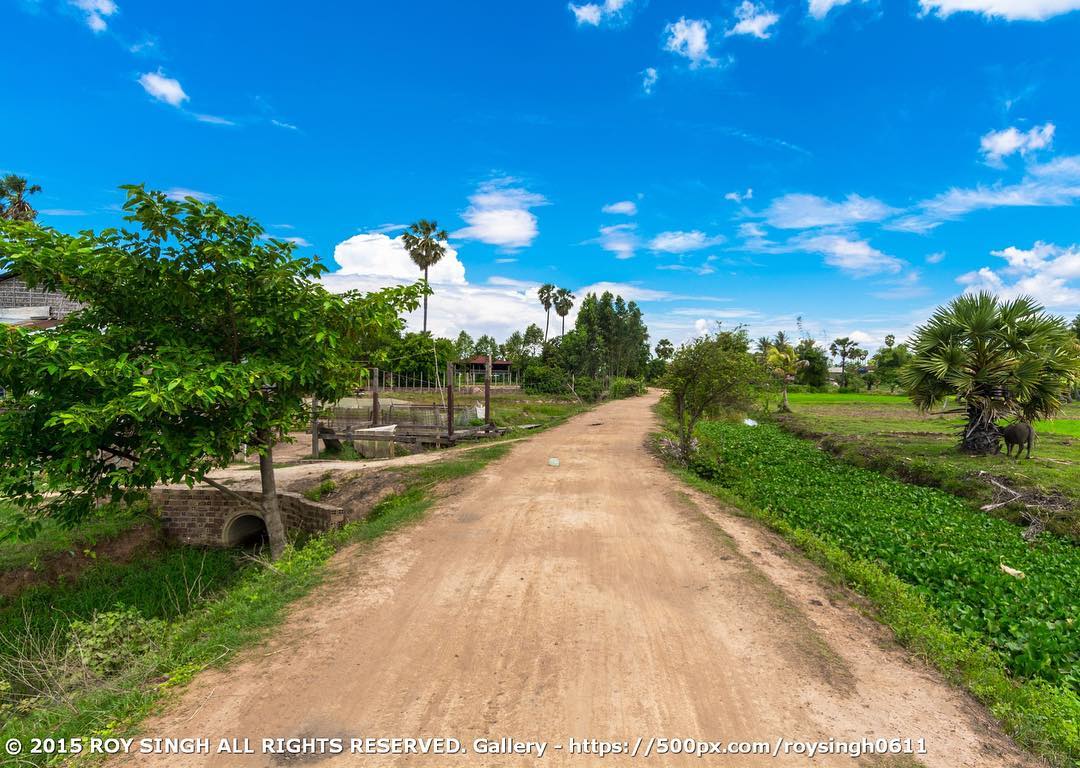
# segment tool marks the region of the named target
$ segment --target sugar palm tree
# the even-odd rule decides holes
[[[562,326],[561,335],[565,335],[565,321],[566,317],[573,306],[575,297],[573,293],[567,289],[563,288],[558,288],[553,297],[553,305],[557,314],[562,320]]]
[[[550,312],[553,306],[556,286],[550,283],[544,283],[538,290],[538,297],[547,314],[547,321],[545,326],[544,341],[546,343],[548,336],[550,321]]]
[[[789,344],[783,344],[777,343],[766,351],[766,365],[770,372],[777,380],[781,387],[782,399],[779,409],[782,412],[790,412],[788,397],[788,384],[794,380],[800,368],[805,366],[806,362],[800,359],[795,349]]]
[[[0,178],[0,218],[17,221],[31,221],[36,218],[37,212],[30,204],[27,198],[29,195],[42,192],[40,185],[30,185],[25,178],[12,174]]]
[[[425,283],[428,279],[429,268],[437,263],[445,254],[446,249],[444,244],[448,237],[446,230],[439,230],[437,221],[421,219],[409,226],[406,232],[402,236],[404,246],[415,264],[423,271]],[[423,303],[423,332],[427,333],[428,301],[428,296],[425,292]]]
[[[998,419],[1009,417],[1026,421],[1052,418],[1065,402],[1069,391],[1080,379],[1080,348],[1063,318],[1048,314],[1034,299],[1024,296],[1008,302],[984,291],[976,295],[964,295],[939,308],[925,325],[917,329],[912,343],[913,359],[900,373],[900,381],[917,407],[927,410],[953,396],[962,403],[967,417],[960,444],[966,452],[985,454],[995,452],[999,443]]]

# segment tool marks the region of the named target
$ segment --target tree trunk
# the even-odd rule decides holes
[[[788,399],[788,389],[786,383],[782,388],[782,400],[779,411],[786,413],[790,413],[790,409]]]
[[[561,336],[565,336],[565,319],[566,315],[562,315],[562,323]]]
[[[968,418],[962,433],[961,447],[964,452],[976,455],[988,455],[998,452],[1000,445],[1000,428],[991,420],[985,419],[983,413],[972,406],[968,407]]]
[[[423,302],[423,325],[422,332],[426,333],[427,329],[428,307],[428,295],[425,291]],[[425,266],[424,275],[425,283],[427,283],[428,277],[428,268]]]
[[[546,312],[546,319],[544,340],[545,344],[548,339],[549,328],[550,324],[550,308],[548,308]]]
[[[259,437],[264,449],[260,454],[260,470],[262,493],[262,502],[264,521],[267,530],[272,558],[277,559],[284,551],[286,544],[286,533],[277,495],[275,473],[273,463],[273,442],[269,432],[262,432]]]

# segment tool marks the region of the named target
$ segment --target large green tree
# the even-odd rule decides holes
[[[983,455],[994,451],[999,445],[998,419],[1011,418],[1029,421],[1054,417],[1080,376],[1080,347],[1064,319],[1045,312],[1042,306],[1029,296],[1005,301],[987,292],[966,294],[939,308],[927,323],[917,329],[912,342],[913,360],[901,371],[901,382],[916,405],[925,411],[953,396],[962,403],[968,417],[960,439],[963,450]]]
[[[849,361],[857,361],[866,357],[867,352],[859,347],[856,342],[848,337],[842,337],[834,340],[830,346],[830,350],[831,354],[840,358],[841,364],[841,386],[848,387],[849,375],[848,365]]]
[[[412,260],[423,273],[425,284],[428,280],[429,269],[436,264],[444,257],[446,250],[445,243],[449,236],[445,230],[440,230],[436,221],[432,220],[421,219],[410,225],[408,229],[402,236],[403,243]],[[423,297],[423,319],[422,332],[427,333],[428,303],[428,290]]]
[[[26,178],[13,174],[9,174],[0,178],[0,219],[15,221],[31,221],[36,218],[37,212],[31,205],[28,199],[29,195],[41,192],[41,186],[36,184],[30,185]]]
[[[759,363],[749,351],[749,339],[743,330],[729,331],[720,330],[682,345],[675,353],[667,368],[662,384],[668,391],[666,397],[672,409],[676,423],[681,457],[686,461],[691,457],[694,428],[703,417],[748,408],[762,380],[763,370]]]
[[[911,356],[910,351],[906,344],[896,344],[895,337],[891,334],[885,337],[885,344],[874,355],[871,359],[878,382],[883,386],[887,386],[892,392],[899,384],[900,371],[910,362]]]
[[[562,323],[560,335],[565,335],[566,331],[565,320],[574,305],[575,296],[569,289],[563,288],[558,288],[553,297],[553,305],[557,314],[561,319]]]
[[[33,334],[13,327],[0,332],[0,380],[11,395],[0,415],[0,497],[16,502],[20,511],[16,524],[23,534],[32,534],[46,517],[71,525],[86,517],[101,499],[130,500],[155,484],[209,482],[225,493],[232,492],[206,477],[212,469],[226,465],[243,444],[254,446],[260,455],[262,502],[252,504],[266,522],[272,552],[279,555],[287,541],[276,492],[273,446],[307,414],[306,396],[330,402],[352,392],[365,379],[373,338],[401,327],[400,313],[417,308],[424,284],[394,288],[371,294],[331,294],[317,280],[325,268],[315,260],[297,256],[291,243],[265,238],[263,229],[254,221],[192,198],[178,201],[136,186],[127,187],[126,218],[135,227],[69,235],[31,223],[0,223],[0,255],[33,287],[62,291],[85,305],[56,328]]]

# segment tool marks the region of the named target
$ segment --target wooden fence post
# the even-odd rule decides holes
[[[379,368],[373,368],[372,382],[373,380],[372,395],[371,422],[373,427],[380,426],[380,405],[379,392],[380,386],[379,381],[380,373]]]
[[[449,441],[453,441],[454,429],[454,385],[455,365],[451,362],[447,362],[447,436]]]
[[[492,356],[489,354],[486,361],[485,376],[485,391],[484,395],[485,411],[485,419],[488,427],[493,427],[494,423],[491,411],[491,390],[493,362]]]
[[[313,396],[312,399],[312,456],[317,459],[320,457],[319,443],[319,402],[317,398]]]

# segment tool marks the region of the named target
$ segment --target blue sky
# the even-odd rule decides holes
[[[645,307],[653,338],[685,339],[716,321],[747,324],[754,335],[795,330],[796,315],[818,339],[850,334],[873,348],[887,332],[903,336],[935,306],[966,289],[990,287],[1003,294],[1032,293],[1060,314],[1080,313],[1080,254],[1076,207],[1080,199],[1079,0],[601,0],[590,2],[350,3],[304,7],[278,1],[142,3],[107,0],[0,0],[10,67],[0,98],[0,170],[25,174],[46,189],[35,201],[45,223],[70,231],[118,224],[119,184],[134,183],[212,198],[229,211],[246,213],[334,267],[328,286],[369,288],[413,278],[395,235],[417,217],[435,218],[450,232],[451,255],[433,271],[432,327],[439,333],[506,334],[542,317],[534,287],[547,280],[581,292],[609,285]]]

